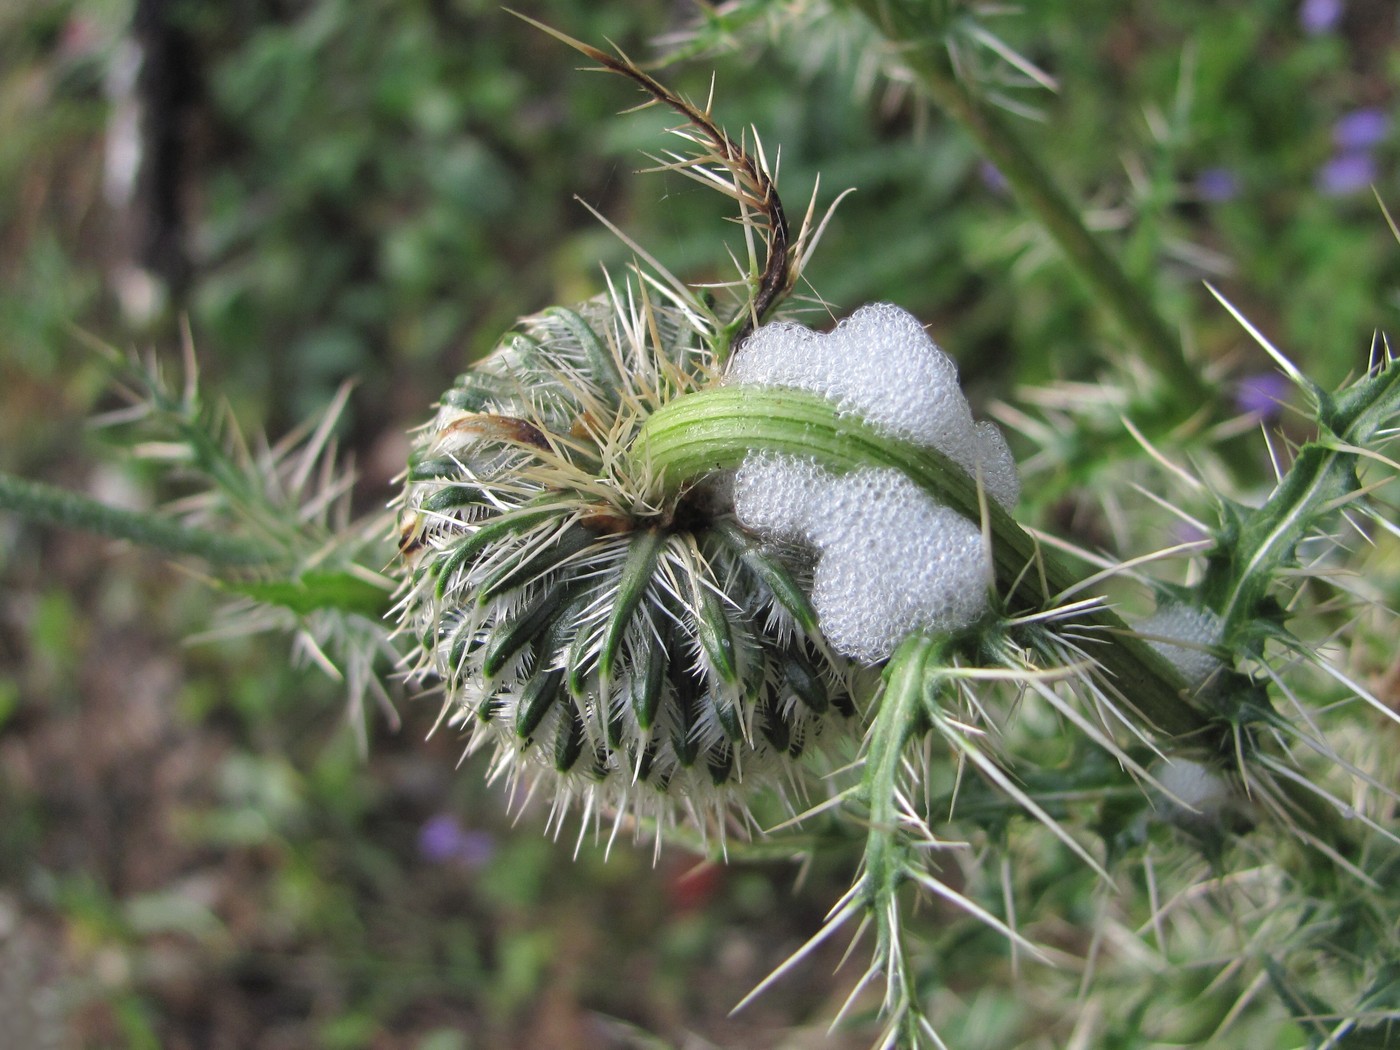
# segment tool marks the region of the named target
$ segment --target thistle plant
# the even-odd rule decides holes
[[[107,358],[125,407],[102,416],[95,422],[126,437],[134,460],[149,464],[186,493],[157,513],[107,506],[41,482],[0,475],[0,505],[36,520],[139,543],[172,556],[192,556],[204,562],[204,578],[227,599],[207,639],[271,632],[291,635],[294,662],[314,665],[346,685],[346,715],[363,749],[367,746],[365,702],[370,701],[394,724],[398,723],[386,675],[396,656],[384,618],[395,583],[378,568],[387,564],[389,517],[383,512],[357,520],[351,504],[355,474],[338,453],[333,434],[351,389],[344,385],[324,412],[272,444],[260,435],[248,438],[227,406],[207,404],[200,386],[198,362],[188,339],[183,347],[183,375],[177,382],[156,358],[128,358],[94,340],[93,349]]]
[[[735,282],[689,286],[629,239],[637,261],[597,298],[528,315],[445,392],[416,438],[396,505],[398,556],[384,554],[382,518],[351,524],[329,446],[330,419],[256,454],[149,375],[139,413],[167,434],[144,451],[198,472],[205,486],[164,531],[86,510],[90,526],[198,555],[220,569],[218,584],[300,634],[302,649],[348,678],[354,698],[377,692],[386,652],[415,691],[441,690],[445,723],[511,792],[545,797],[555,832],[572,816],[603,839],[691,834],[699,850],[742,855],[745,840],[765,832],[754,799],[778,797],[792,823],[838,822],[861,843],[852,884],[808,943],[754,992],[759,993],[828,939],[847,932],[871,951],[842,1016],[875,1008],[881,1047],[946,1046],[947,996],[975,958],[1080,1005],[1067,1037],[1077,1046],[1239,1040],[1252,1023],[1314,1046],[1389,1046],[1400,1036],[1400,860],[1394,698],[1370,689],[1343,657],[1392,628],[1400,364],[1382,342],[1362,374],[1326,392],[1219,295],[1217,299],[1290,381],[1305,430],[1271,437],[1277,480],[1266,491],[1240,492],[1211,443],[1243,426],[1225,415],[1217,377],[1193,366],[1151,300],[1083,223],[995,107],[982,54],[1034,81],[1034,70],[961,5],[855,1],[905,73],[975,137],[1138,352],[1099,382],[1020,393],[994,415],[1036,448],[1019,469],[1001,428],[973,414],[954,363],[912,314],[888,302],[830,312],[835,326],[799,324],[793,302],[824,225],[812,206],[794,233],[756,133],[733,139],[712,115],[630,61],[547,30],[676,115],[679,148],[655,161],[731,199],[745,239]],[[1086,549],[1037,524],[1051,497],[1091,480],[1130,539],[1123,499],[1178,516],[1192,536],[1126,560]],[[60,495],[4,478],[5,505],[42,517]],[[1157,1006],[1202,997],[1189,1027]],[[1095,912],[1081,937],[1062,913],[1087,901]],[[919,908],[975,920],[931,931]],[[755,12],[742,3],[713,12],[711,29]],[[1139,375],[1155,384],[1146,406],[1130,392]],[[1087,457],[1101,437],[1114,454]]]
[[[800,816],[835,810],[869,828],[859,876],[811,947],[849,923],[875,927],[875,958],[863,981],[883,983],[884,1045],[942,1044],[926,1012],[905,928],[911,893],[947,900],[1006,936],[1014,952],[1045,956],[1016,926],[1008,871],[1001,915],[945,875],[946,856],[968,846],[936,828],[968,823],[1008,831],[1028,817],[1108,884],[1110,858],[1075,834],[1066,802],[1117,799],[1110,823],[1120,838],[1161,820],[1213,846],[1263,824],[1372,887],[1381,881],[1351,859],[1361,838],[1395,842],[1380,820],[1314,782],[1293,757],[1299,743],[1335,758],[1331,745],[1276,714],[1268,692],[1272,645],[1307,653],[1288,633],[1279,583],[1315,532],[1345,507],[1387,521],[1355,474],[1358,455],[1392,432],[1397,373],[1388,358],[1337,399],[1323,395],[1280,355],[1280,365],[1311,399],[1325,437],[1301,450],[1273,496],[1254,510],[1221,498],[1210,538],[1082,575],[1014,520],[1019,484],[1006,441],[992,424],[974,422],[952,364],[911,315],[887,304],[863,307],[825,336],[787,320],[758,325],[798,275],[780,270],[786,237],[771,175],[742,161],[710,119],[623,60],[568,41],[683,115],[694,154],[669,156],[664,164],[725,187],[765,246],[738,284],[749,296],[727,320],[670,276],[643,272],[599,301],[534,317],[451,390],[421,439],[404,500],[404,539],[412,574],[401,612],[421,647],[416,668],[445,681],[450,717],[495,749],[494,774],[550,790],[556,814],[581,797],[585,817],[667,824],[676,808],[715,819],[766,783],[771,760],[802,758],[806,740],[852,729],[820,720],[829,702],[865,725],[850,783]],[[1190,550],[1206,553],[1206,572],[1192,587],[1158,585],[1158,613],[1131,627],[1094,590],[1108,576]],[[1070,736],[1074,777],[1027,771],[1018,709],[1038,705]],[[883,684],[867,696],[839,660],[883,670]],[[1339,1009],[1332,1034],[1375,1020],[1354,1002]],[[1392,804],[1384,779],[1352,766],[1354,774]],[[799,767],[788,766],[788,798],[803,796]],[[1380,718],[1395,716],[1362,691]]]

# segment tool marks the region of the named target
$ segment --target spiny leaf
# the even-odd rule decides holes
[[[495,676],[521,648],[540,634],[560,614],[570,595],[570,588],[561,582],[543,593],[517,615],[497,625],[486,645],[482,660],[482,670],[488,678]]]
[[[558,318],[579,343],[584,352],[592,379],[604,396],[608,405],[615,407],[619,404],[624,384],[611,350],[581,315],[574,311],[561,307],[554,307],[545,312],[550,316]]]
[[[334,609],[378,620],[389,610],[389,590],[348,571],[309,571],[289,580],[248,581],[226,580],[217,582],[220,588],[263,603],[282,606],[299,615],[306,615],[317,610]]]
[[[527,507],[503,514],[481,525],[471,533],[455,543],[447,554],[434,565],[437,573],[436,591],[438,598],[443,597],[455,572],[471,564],[488,549],[508,537],[525,531],[557,514],[555,508],[531,508]]]
[[[777,558],[766,553],[759,543],[746,533],[734,521],[722,520],[712,526],[712,533],[738,555],[745,568],[767,588],[777,602],[790,614],[801,629],[811,637],[819,637],[819,628],[816,613],[807,594]]]

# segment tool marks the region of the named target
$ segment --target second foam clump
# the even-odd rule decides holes
[[[743,525],[763,535],[810,545],[819,554],[811,597],[828,640],[841,653],[871,663],[888,657],[903,637],[917,630],[956,630],[984,613],[993,572],[978,524],[938,502],[894,468],[865,468],[840,476],[800,457],[754,453],[738,470],[734,486],[735,511]],[[979,479],[990,496],[1009,510],[1018,498],[1019,482],[1009,449],[995,425],[974,422],[953,361],[931,341],[913,314],[886,303],[863,307],[827,335],[784,321],[759,328],[733,359],[726,379],[731,383],[799,389],[819,394],[889,435],[936,449]]]

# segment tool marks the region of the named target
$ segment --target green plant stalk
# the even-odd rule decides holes
[[[1314,388],[1309,392],[1316,402],[1321,436],[1303,446],[1268,500],[1258,509],[1226,507],[1232,533],[1210,558],[1202,590],[1208,604],[1221,615],[1224,641],[1229,645],[1265,608],[1270,586],[1280,571],[1295,563],[1298,543],[1339,508],[1357,498],[1362,486],[1356,471],[1361,454],[1400,413],[1400,364],[1393,362],[1376,374],[1364,377],[1334,397]]]
[[[131,541],[168,554],[193,555],[215,565],[226,567],[270,566],[285,560],[281,552],[267,545],[248,539],[223,535],[196,527],[181,524],[159,514],[114,507],[74,492],[0,472],[0,510],[11,511],[30,521],[93,532],[107,537]]]
[[[890,437],[851,415],[842,415],[830,401],[818,395],[793,390],[730,386],[694,393],[673,401],[652,415],[643,426],[632,453],[654,471],[664,492],[674,492],[705,473],[738,467],[751,451],[765,451],[814,459],[830,469],[843,472],[864,467],[897,468],[937,500],[975,521],[984,520],[989,527],[998,591],[1006,602],[1041,609],[1081,581],[1050,552],[1045,550],[995,501],[981,499],[974,480],[939,452]],[[1126,623],[1105,608],[1084,612],[1079,623],[1103,631],[1104,643],[1093,654],[1111,684],[1148,724],[1177,739],[1211,731],[1213,719],[1190,704],[1174,670],[1151,646],[1136,637]]]
[[[1154,364],[1175,389],[1177,404],[1195,404],[1215,398],[1212,390],[1184,356],[1179,339],[1143,293],[1093,234],[1030,150],[997,111],[974,94],[958,76],[936,36],[909,5],[895,0],[846,0],[875,25],[886,38],[900,47],[899,58],[915,75],[931,99],[969,134],[1006,180],[1020,204],[1029,210],[1062,250],[1068,262],[1125,333]]]
[[[900,1045],[916,1046],[922,1043],[918,1029],[916,991],[909,986],[909,968],[903,957],[905,940],[902,931],[891,926],[897,910],[897,895],[907,878],[908,848],[902,839],[896,802],[906,747],[921,726],[920,713],[926,686],[927,667],[940,656],[940,644],[926,637],[914,636],[907,639],[891,657],[886,669],[883,695],[869,734],[860,795],[868,810],[869,827],[863,861],[862,890],[865,906],[876,925],[877,955],[897,955],[887,960],[890,976],[898,982],[899,1003],[889,1003],[902,1038]]]

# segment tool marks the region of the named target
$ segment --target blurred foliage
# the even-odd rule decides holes
[[[691,874],[687,857],[584,845],[513,833],[499,793],[454,770],[456,742],[427,735],[436,703],[407,700],[402,734],[376,729],[368,762],[358,757],[333,684],[288,669],[275,644],[176,645],[206,618],[198,586],[153,562],[0,519],[0,939],[36,960],[30,1005],[13,1015],[34,1046],[414,1048],[865,1045],[868,1012],[827,1042],[819,1033],[848,990],[820,959],[733,1020],[727,1009],[810,933],[846,878],[856,845],[831,828],[799,891],[789,862]],[[663,114],[614,115],[639,100],[622,84],[574,71],[574,55],[485,0],[245,0],[167,4],[196,75],[180,129],[182,235],[193,277],[148,317],[125,314],[114,286],[133,249],[104,190],[104,134],[114,116],[111,70],[135,12],[133,0],[32,0],[0,7],[0,467],[124,499],[146,499],[147,476],[106,464],[100,443],[71,424],[103,403],[105,370],[74,336],[75,326],[116,344],[173,353],[186,318],[206,370],[245,420],[279,431],[326,402],[345,377],[360,376],[349,437],[380,503],[409,429],[450,377],[523,312],[589,296],[629,252],[574,199],[586,200],[689,280],[727,278],[720,208],[683,179],[633,174],[662,143]],[[1374,328],[1396,330],[1400,261],[1370,192],[1326,182],[1340,118],[1363,107],[1394,113],[1400,71],[1396,16],[1390,0],[1350,0],[1335,28],[1305,33],[1295,1],[1046,0],[999,20],[998,31],[1055,77],[1060,90],[1025,100],[1039,115],[1020,124],[1042,159],[1176,320],[1198,334],[1192,353],[1241,375],[1265,366],[1199,283],[1208,277],[1326,387],[1363,366]],[[716,113],[732,130],[751,125],[776,155],[790,212],[799,212],[821,176],[819,208],[850,186],[807,278],[838,314],[868,300],[894,300],[928,320],[983,395],[1009,395],[1014,384],[1090,374],[1119,338],[961,134],[874,68],[868,29],[812,5],[746,2],[709,15],[714,55],[677,62],[666,75],[699,98],[716,72]],[[688,5],[521,1],[525,13],[642,58],[696,16]],[[952,1046],[1003,1046],[1039,1007],[952,968],[947,994],[963,1000]],[[490,864],[430,858],[418,836],[443,813],[489,841]],[[1380,194],[1396,210],[1400,130],[1368,147]],[[0,1004],[21,987],[17,970],[0,967]],[[1202,1038],[1185,1016],[1172,1021],[1181,1046]],[[1043,869],[1030,898],[1054,897],[1058,882]],[[962,929],[931,945],[956,960]],[[1092,913],[1097,901],[1063,900],[1062,913]],[[1162,985],[1196,979],[1183,970],[1162,973]]]

